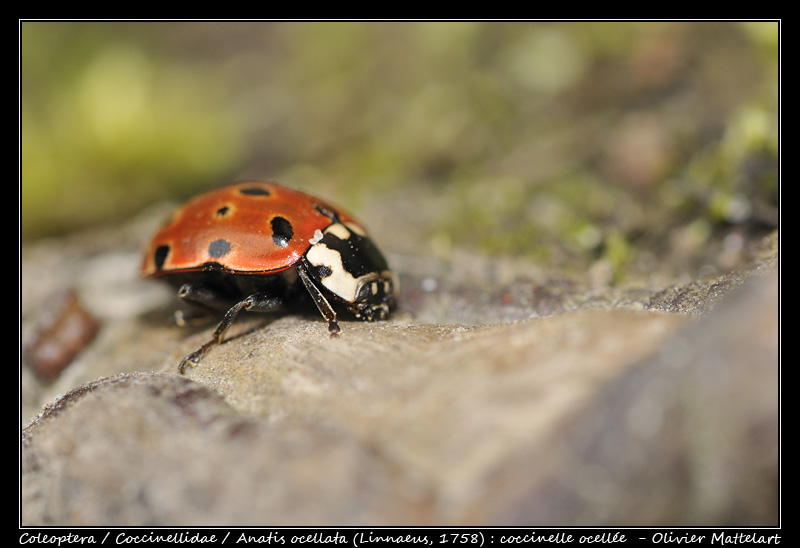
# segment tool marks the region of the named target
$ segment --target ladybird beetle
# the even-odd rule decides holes
[[[332,335],[340,331],[334,306],[342,307],[362,321],[385,320],[395,305],[398,285],[383,256],[360,223],[347,213],[318,198],[272,182],[253,181],[237,183],[199,195],[175,210],[156,232],[144,257],[140,273],[145,277],[162,279],[178,289],[179,299],[193,306],[193,313],[176,312],[176,322],[183,325],[193,317],[225,312],[211,340],[182,360],[178,370],[183,373],[187,364],[196,365],[213,346],[220,343],[240,311],[274,312],[310,295],[325,320]]]

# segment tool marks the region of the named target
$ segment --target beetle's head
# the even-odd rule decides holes
[[[398,292],[398,284],[391,272],[384,271],[370,276],[365,276],[360,279],[355,301],[348,308],[357,318],[368,321],[384,320],[388,317],[389,313],[395,306],[395,299]]]

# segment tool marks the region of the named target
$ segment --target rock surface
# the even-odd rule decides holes
[[[42,316],[57,292],[70,287],[102,327],[55,381],[38,378],[24,359],[21,370],[21,521],[23,525],[689,525],[765,525],[779,523],[779,298],[776,240],[749,270],[667,287],[598,288],[580,279],[533,270],[528,265],[471,257],[440,261],[423,257],[389,256],[403,284],[403,307],[390,321],[374,324],[343,322],[343,336],[328,338],[324,322],[313,314],[245,317],[199,366],[177,375],[177,362],[209,338],[213,325],[189,330],[166,325],[173,297],[160,287],[134,279],[143,224],[151,223],[150,216],[124,229],[41,243],[24,251],[22,261],[22,344],[32,345]]]

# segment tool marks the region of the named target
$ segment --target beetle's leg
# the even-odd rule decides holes
[[[328,321],[328,330],[333,335],[338,334],[341,330],[338,324],[336,313],[319,288],[314,284],[309,275],[304,264],[301,261],[296,268],[299,276],[323,317]]]
[[[179,370],[182,375],[187,364],[195,366],[199,363],[203,356],[214,346],[221,343],[225,335],[240,312],[243,310],[255,312],[269,312],[278,308],[284,304],[282,299],[268,294],[257,293],[249,296],[235,304],[228,310],[222,320],[217,327],[211,339],[197,350],[184,358],[179,365]]]
[[[216,291],[206,285],[194,283],[185,283],[178,290],[178,295],[179,299],[192,306],[190,310],[177,310],[174,315],[174,320],[177,325],[184,326],[192,323],[196,323],[207,319],[226,309],[230,306],[231,300],[225,299]]]

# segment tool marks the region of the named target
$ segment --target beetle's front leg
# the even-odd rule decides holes
[[[337,320],[337,315],[335,311],[321,291],[313,281],[310,276],[305,265],[301,262],[296,269],[303,283],[316,305],[319,311],[328,323],[328,329],[331,336],[337,335],[341,330]]]
[[[198,349],[184,358],[179,365],[179,372],[183,374],[188,363],[194,366],[198,365],[203,356],[214,346],[221,343],[225,335],[235,320],[239,313],[243,310],[264,313],[273,311],[284,304],[282,299],[265,293],[258,293],[249,296],[235,304],[228,310],[222,320],[217,327],[211,339]]]

